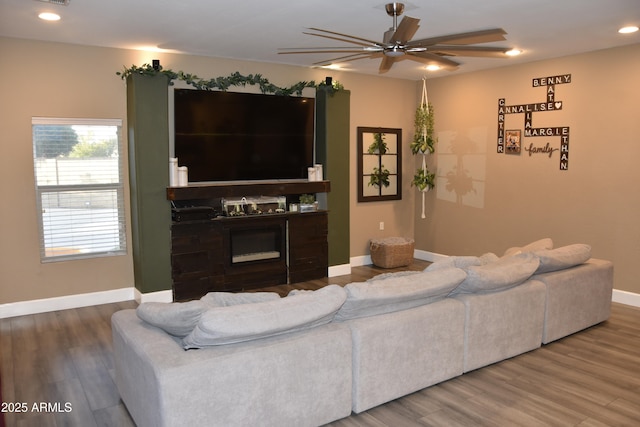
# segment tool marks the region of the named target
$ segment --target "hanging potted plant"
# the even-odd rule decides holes
[[[385,154],[388,150],[387,144],[385,140],[385,133],[373,133],[374,142],[368,147],[368,154],[377,154],[381,155]]]
[[[434,119],[433,106],[427,102],[423,102],[416,110],[414,124],[414,138],[410,146],[413,154],[432,154],[435,150],[435,144],[438,140],[434,135]]]
[[[387,187],[390,185],[389,176],[390,174],[389,170],[384,167],[382,164],[380,168],[376,167],[373,168],[373,172],[370,177],[369,186],[373,186],[377,188],[381,188],[381,186]]]
[[[414,138],[410,145],[413,154],[422,154],[422,163],[421,168],[417,169],[412,181],[411,185],[416,187],[422,194],[422,212],[421,217],[426,219],[425,210],[425,193],[435,187],[435,174],[429,171],[426,164],[426,155],[434,153],[437,140],[434,129],[434,110],[432,105],[428,101],[427,94],[426,81],[423,77],[422,98],[420,104],[416,110],[414,124]]]
[[[430,173],[427,169],[420,168],[416,172],[411,183],[411,185],[416,187],[420,192],[425,192],[435,187],[435,173]]]

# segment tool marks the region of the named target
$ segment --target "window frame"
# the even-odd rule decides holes
[[[32,117],[32,138],[34,178],[38,224],[40,259],[42,263],[125,255],[128,249],[126,234],[126,212],[125,208],[124,167],[123,151],[124,146],[122,129],[123,119],[70,118]],[[39,185],[38,180],[36,149],[35,127],[44,125],[63,126],[116,126],[117,150],[117,182],[107,183]],[[47,194],[65,194],[74,192],[115,192],[116,206],[115,212],[117,223],[117,249],[105,250],[91,250],[87,252],[56,254],[48,254],[46,238],[57,234],[46,235],[43,202],[43,196]],[[115,232],[111,235],[115,237]]]

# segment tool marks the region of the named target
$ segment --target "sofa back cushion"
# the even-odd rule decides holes
[[[275,292],[247,292],[243,293],[221,292],[209,292],[201,298],[201,301],[212,307],[219,307],[270,301],[279,299],[280,295]]]
[[[194,301],[169,303],[151,302],[141,303],[136,310],[138,317],[144,321],[152,325],[162,329],[169,334],[179,337],[184,337],[190,333],[199,321],[202,315],[209,307],[203,302],[199,300]]]
[[[530,252],[541,250],[548,250],[553,248],[553,242],[551,238],[543,238],[530,243],[521,247],[512,247],[507,249],[503,255],[504,256],[509,256],[516,255],[521,253]]]
[[[450,268],[429,272],[423,272],[415,274],[388,278],[369,282],[350,283],[344,287],[347,294],[347,299],[336,315],[334,320],[339,321],[393,312],[424,305],[444,298],[467,276],[463,270],[456,268]]]
[[[494,262],[479,266],[471,266],[465,269],[467,275],[463,282],[452,292],[453,295],[467,293],[487,293],[510,288],[518,285],[522,283],[526,280],[535,272],[539,265],[539,258],[530,252],[526,252],[515,255],[503,257]]]
[[[474,256],[450,256],[439,259],[435,261],[424,269],[425,272],[455,267],[456,268],[466,269],[471,266],[478,266],[493,262],[498,260],[498,256],[493,253],[486,253],[480,257]]]
[[[188,349],[242,342],[315,327],[330,322],[346,298],[346,293],[343,288],[337,285],[330,285],[312,292],[299,293],[293,296],[255,303],[212,308],[205,312],[191,333],[183,339],[183,348]]]
[[[573,244],[554,249],[535,251],[534,254],[540,259],[540,264],[535,273],[545,273],[569,268],[583,263],[591,258],[591,246],[584,244]]]

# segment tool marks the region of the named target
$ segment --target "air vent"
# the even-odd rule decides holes
[[[59,5],[67,6],[69,4],[70,0],[35,0],[37,1],[54,4]]]

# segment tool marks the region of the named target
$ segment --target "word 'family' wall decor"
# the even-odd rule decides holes
[[[513,105],[507,105],[504,98],[498,99],[498,126],[497,153],[514,154],[520,154],[523,146],[530,156],[534,154],[546,154],[550,159],[555,151],[560,151],[560,170],[567,170],[569,159],[569,126],[546,127],[534,127],[533,120],[533,113],[561,111],[564,103],[556,99],[556,85],[571,83],[571,73],[557,76],[533,78],[532,83],[533,88],[546,88],[546,101],[537,103]],[[553,148],[549,142],[542,146],[536,146],[532,142],[527,146],[523,144],[523,138],[530,137],[560,137],[560,148]],[[507,114],[524,114],[524,133],[519,129],[506,129],[505,122]]]

